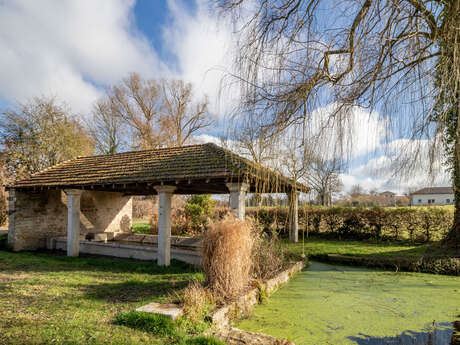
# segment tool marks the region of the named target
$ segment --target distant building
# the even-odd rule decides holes
[[[396,194],[390,191],[386,191],[378,194],[385,199],[388,203],[392,204],[395,199]]]
[[[429,188],[424,188],[410,194],[411,200],[411,205],[414,206],[447,205],[454,205],[454,193],[452,187],[427,187]]]

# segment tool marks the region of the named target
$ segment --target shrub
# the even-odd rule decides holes
[[[175,325],[173,321],[167,316],[158,314],[132,311],[116,315],[115,323],[121,325],[127,326],[131,328],[140,330],[152,333],[162,337],[167,336],[174,335],[176,331]]]
[[[231,214],[212,224],[203,239],[203,247],[202,264],[208,286],[216,295],[224,297],[233,297],[246,288],[249,282],[252,265],[252,249],[254,241],[252,227],[250,221],[244,221],[234,218]]]
[[[449,207],[433,207],[398,207],[384,208],[376,207],[372,208],[350,207],[300,207],[299,212],[299,228],[306,230],[307,237],[311,233],[341,239],[383,239],[406,240],[422,242],[427,242],[441,240],[448,232],[453,222],[453,209]],[[287,214],[287,208],[266,208],[262,209],[248,208],[246,214],[252,217],[266,229],[271,229],[275,228],[277,233],[287,237],[288,229],[286,220]]]
[[[208,219],[214,217],[214,202],[211,197],[211,195],[192,195],[187,201],[184,208],[187,219],[190,223],[191,228],[195,231],[203,230],[205,226]]]
[[[260,234],[255,236],[252,257],[253,265],[252,276],[258,280],[265,280],[273,277],[277,272],[281,271],[284,265],[285,259],[282,245],[277,236],[269,236],[261,232]]]
[[[214,300],[212,295],[200,282],[195,280],[188,285],[185,289],[183,289],[180,295],[180,299],[183,307],[184,316],[192,322],[196,322],[204,320],[208,315],[214,308]]]

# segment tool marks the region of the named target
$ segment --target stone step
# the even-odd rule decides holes
[[[245,331],[237,328],[224,328],[214,333],[214,336],[226,342],[227,345],[255,345],[253,344],[262,345],[295,345],[294,343],[289,341],[285,339],[281,339],[273,337],[269,335]]]

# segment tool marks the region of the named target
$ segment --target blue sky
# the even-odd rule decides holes
[[[67,103],[78,116],[88,117],[94,102],[104,94],[104,87],[115,84],[132,72],[137,72],[147,78],[180,78],[192,83],[198,96],[208,95],[210,102],[210,109],[217,125],[202,133],[200,140],[205,141],[213,140],[226,126],[226,115],[232,111],[238,100],[238,90],[227,90],[221,92],[222,79],[232,67],[233,57],[232,48],[236,39],[229,22],[217,16],[216,11],[209,11],[209,0],[97,0],[42,0],[38,1],[22,0],[2,0],[0,6],[0,109],[39,95],[52,95]],[[358,110],[354,114],[356,144],[349,170],[342,175],[346,188],[359,182],[366,188],[388,189],[403,193],[408,186],[419,187],[432,183],[427,177],[423,168],[405,181],[391,179],[390,165],[393,157],[385,148],[383,129],[385,125],[377,115]],[[445,184],[437,181],[432,184]]]

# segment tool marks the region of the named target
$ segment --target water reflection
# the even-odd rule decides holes
[[[436,323],[425,332],[416,332],[408,330],[403,332],[399,335],[392,337],[377,337],[361,334],[358,336],[347,337],[358,345],[450,345],[453,333],[453,324],[449,322],[442,322],[440,323]]]

